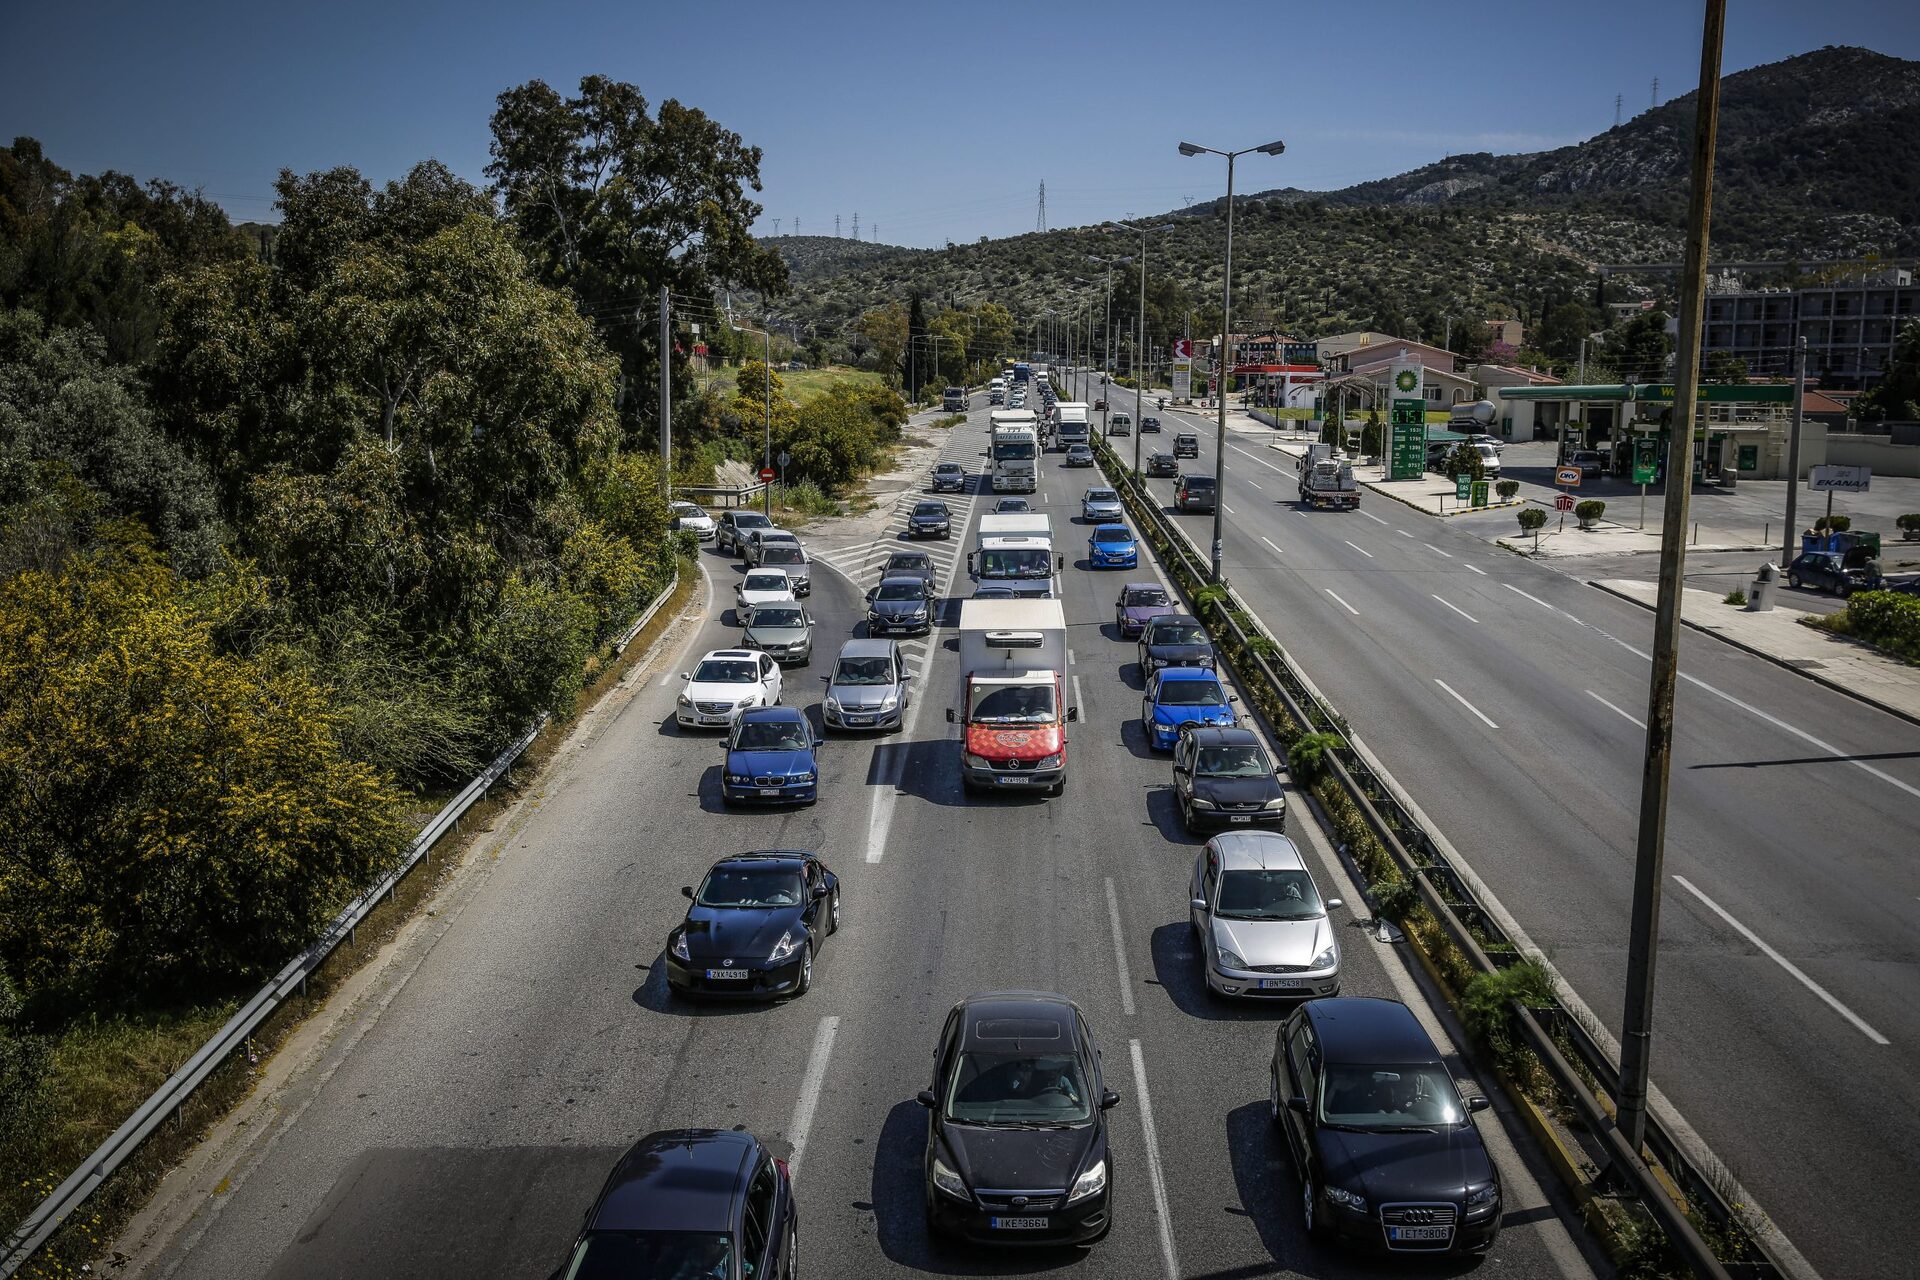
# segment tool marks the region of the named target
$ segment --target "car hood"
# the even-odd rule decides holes
[[[1320,1129],[1317,1134],[1328,1183],[1363,1193],[1370,1205],[1410,1200],[1445,1200],[1459,1203],[1467,1186],[1487,1183],[1493,1179],[1493,1171],[1480,1137],[1472,1125],[1460,1125],[1430,1133],[1370,1133]]]
[[[1155,724],[1168,727],[1176,727],[1190,722],[1205,725],[1230,725],[1234,723],[1235,717],[1231,706],[1166,705],[1155,703],[1153,707],[1153,719]]]
[[[969,725],[965,731],[964,750],[992,761],[1011,759],[1026,761],[1040,759],[1061,751],[1062,731],[1058,725],[1035,725],[1007,726]]]
[[[696,904],[689,909],[684,926],[684,934],[690,956],[702,958],[732,959],[747,962],[765,962],[782,935],[800,928],[800,909],[796,907],[769,908],[708,908]]]
[[[1121,504],[1117,501],[1102,500],[1083,504],[1085,514],[1089,516],[1119,516],[1123,510]]]
[[[933,513],[931,514],[912,514],[909,518],[909,524],[916,525],[949,524],[951,516]]]
[[[791,590],[768,591],[758,590],[738,590],[737,599],[739,603],[750,607],[762,603],[771,603],[788,600],[791,596]]]
[[[1211,655],[1211,646],[1204,644],[1154,644],[1149,646],[1148,651],[1150,657],[1168,665],[1203,665],[1202,660]]]
[[[1218,803],[1241,804],[1260,803],[1279,797],[1282,793],[1278,780],[1270,774],[1256,777],[1215,777],[1197,774],[1193,777],[1192,788],[1194,796]]]
[[[883,616],[909,616],[929,608],[929,602],[924,600],[894,600],[876,599],[870,603],[870,609],[873,613]]]
[[[889,695],[897,695],[897,686],[890,685],[830,685],[827,689],[827,695],[837,701],[843,709],[877,709]]]
[[[1069,1129],[1015,1130],[945,1124],[940,1129],[957,1171],[970,1189],[1023,1190],[1069,1190],[1098,1139],[1098,1124],[1090,1123]]]
[[[807,629],[802,627],[749,627],[743,634],[743,639],[757,643],[783,647],[806,642],[809,637]]]
[[[1331,921],[1325,915],[1309,920],[1263,920],[1257,921],[1216,919],[1213,923],[1216,944],[1230,948],[1252,966],[1283,965],[1304,968],[1334,939]]]
[[[803,750],[728,750],[726,768],[729,773],[758,775],[789,774],[811,772],[814,768],[814,760],[811,752]]]
[[[694,701],[735,703],[753,698],[757,692],[757,686],[753,684],[688,682],[684,687],[685,696]]]
[[[716,526],[715,520],[709,516],[697,516],[684,515],[676,517],[682,529],[705,530],[713,530]]]

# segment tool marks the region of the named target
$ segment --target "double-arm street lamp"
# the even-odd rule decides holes
[[[771,438],[771,394],[772,378],[771,355],[771,333],[764,329],[757,329],[734,322],[729,314],[728,320],[730,327],[736,331],[760,334],[765,340],[765,379],[766,400],[765,409],[766,417],[763,454],[763,471],[772,471]],[[770,516],[770,500],[771,482],[763,479],[763,514]]]
[[[1218,379],[1215,497],[1210,578],[1215,584],[1221,580],[1222,572],[1226,406],[1231,339],[1231,287],[1233,220],[1233,168],[1236,157],[1254,152],[1276,157],[1285,151],[1284,141],[1275,141],[1260,146],[1231,151],[1220,150],[1182,141],[1178,147],[1180,154],[1190,157],[1202,154],[1222,155],[1227,161],[1227,217],[1225,263],[1223,275],[1223,311]]]
[[[1134,444],[1134,471],[1138,476],[1141,466],[1141,424],[1143,420],[1144,354],[1146,346],[1145,318],[1147,254],[1147,237],[1149,233],[1171,230],[1173,224],[1160,224],[1152,226],[1137,226],[1117,220],[1108,220],[1104,226],[1139,234],[1141,243],[1139,258],[1139,280],[1138,325],[1136,333],[1133,371],[1136,383],[1136,410],[1133,430]],[[1215,579],[1219,575],[1216,564]]]
[[[1111,399],[1112,356],[1113,350],[1111,326],[1112,322],[1112,269],[1114,265],[1131,262],[1131,257],[1119,256],[1109,257],[1089,256],[1089,261],[1102,264],[1106,270],[1105,295],[1105,318],[1103,326],[1103,343],[1104,355],[1103,366],[1101,436],[1106,439],[1109,408],[1106,402]]]

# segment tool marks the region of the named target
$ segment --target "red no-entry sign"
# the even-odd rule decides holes
[[[758,471],[759,478],[763,481],[770,481],[774,479],[776,475],[775,469],[769,467],[764,467]]]

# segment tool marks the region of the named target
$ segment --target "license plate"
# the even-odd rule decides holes
[[[1293,978],[1263,978],[1258,980],[1259,989],[1297,989],[1301,984],[1300,980]]]
[[[706,977],[710,980],[745,980],[748,976],[748,971],[744,969],[706,969]]]
[[[989,1220],[990,1227],[995,1229],[1016,1230],[1044,1230],[1049,1226],[1048,1217],[1007,1217],[991,1216]]]
[[[872,723],[873,717],[866,715],[850,715],[844,718],[849,725],[866,725]]]
[[[725,715],[703,715],[699,717],[701,725],[723,725],[729,723],[729,717]]]
[[[1236,823],[1250,823],[1252,820],[1252,815],[1244,814],[1237,814],[1233,815],[1229,815],[1230,821]]]
[[[781,793],[779,788],[761,788],[757,790],[757,794],[762,797],[778,797]]]
[[[1030,782],[1029,778],[1022,776],[1002,776],[996,779],[998,783],[1004,785],[1026,785]]]
[[[1389,1239],[1394,1242],[1409,1241],[1433,1241],[1449,1239],[1452,1229],[1447,1226],[1412,1226],[1410,1227],[1390,1227],[1388,1231]]]

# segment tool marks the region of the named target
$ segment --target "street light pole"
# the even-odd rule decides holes
[[[761,334],[765,340],[765,426],[763,452],[763,471],[772,470],[771,437],[771,392],[772,378],[770,329],[756,329],[733,322],[729,314],[729,324],[736,331]],[[763,479],[763,514],[770,516],[770,502],[771,482]]]
[[[1134,470],[1137,476],[1141,467],[1141,423],[1144,419],[1144,362],[1142,358],[1146,343],[1145,314],[1147,267],[1147,236],[1149,232],[1171,230],[1171,223],[1152,226],[1135,226],[1111,219],[1107,225],[1138,233],[1140,237],[1138,316],[1135,344],[1134,374],[1136,383],[1136,408],[1134,430]],[[1229,231],[1229,265],[1231,237]],[[1217,562],[1214,575],[1218,579]],[[1218,495],[1216,490],[1216,508]]]
[[[1256,152],[1276,157],[1285,151],[1284,141],[1275,141],[1261,146],[1233,151],[1223,151],[1186,142],[1179,143],[1179,153],[1189,157],[1204,153],[1222,156],[1227,159],[1227,216],[1223,290],[1223,316],[1220,359],[1218,373],[1215,496],[1210,565],[1210,581],[1217,584],[1222,578],[1224,490],[1224,469],[1227,381],[1231,364],[1231,280],[1234,206],[1233,201],[1233,181],[1234,161],[1240,155]]]

